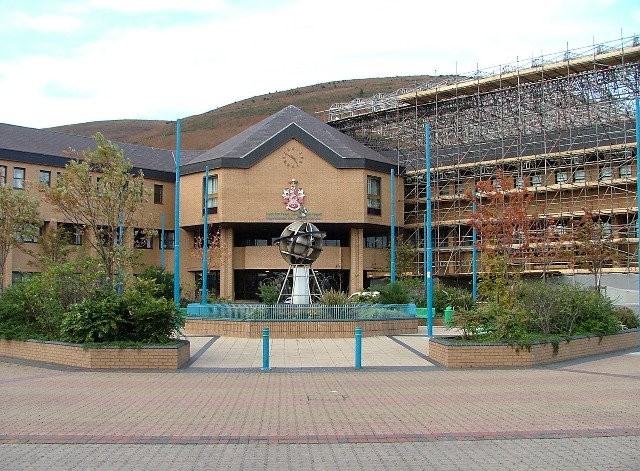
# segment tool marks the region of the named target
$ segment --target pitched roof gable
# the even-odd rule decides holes
[[[374,170],[386,171],[397,165],[397,161],[382,155],[365,146],[291,104],[279,112],[272,115],[217,146],[201,154],[182,166],[181,173],[185,174],[201,172],[207,165],[211,168],[248,168],[293,138],[337,168],[368,168]]]

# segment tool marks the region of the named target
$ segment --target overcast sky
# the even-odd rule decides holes
[[[1,0],[0,9],[0,122],[32,127],[44,127],[101,120],[122,119],[156,119],[171,120],[201,113],[252,96],[335,80],[406,75],[462,73],[509,63],[522,59],[613,41],[640,33],[640,0],[541,0],[529,2],[460,0],[454,1],[400,0],[270,0],[261,2],[241,0]]]

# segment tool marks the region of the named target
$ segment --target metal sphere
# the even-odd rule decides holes
[[[280,238],[277,239],[281,256],[291,265],[311,265],[319,256],[322,250],[325,233],[318,230],[316,226],[309,222],[296,222],[287,226],[283,231]]]

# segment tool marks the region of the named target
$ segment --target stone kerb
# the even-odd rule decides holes
[[[638,329],[631,329],[603,337],[575,337],[569,340],[560,340],[556,350],[552,343],[535,343],[529,347],[497,343],[493,344],[481,343],[463,343],[449,340],[445,338],[429,338],[429,355],[431,359],[448,368],[497,367],[527,367],[564,361],[583,357],[639,347],[640,334]]]
[[[153,345],[136,348],[111,346],[99,347],[88,347],[78,344],[30,340],[26,341],[6,340],[0,339],[0,356],[74,367],[92,369],[177,369],[190,360],[190,345],[188,341],[180,341],[175,344],[167,345]]]

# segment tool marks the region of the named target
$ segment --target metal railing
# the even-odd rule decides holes
[[[190,304],[187,309],[186,317],[194,319],[211,319],[249,321],[337,321],[377,319],[403,319],[416,317],[416,304],[364,304],[324,305],[316,304],[308,305],[286,304],[267,305],[261,304]]]

